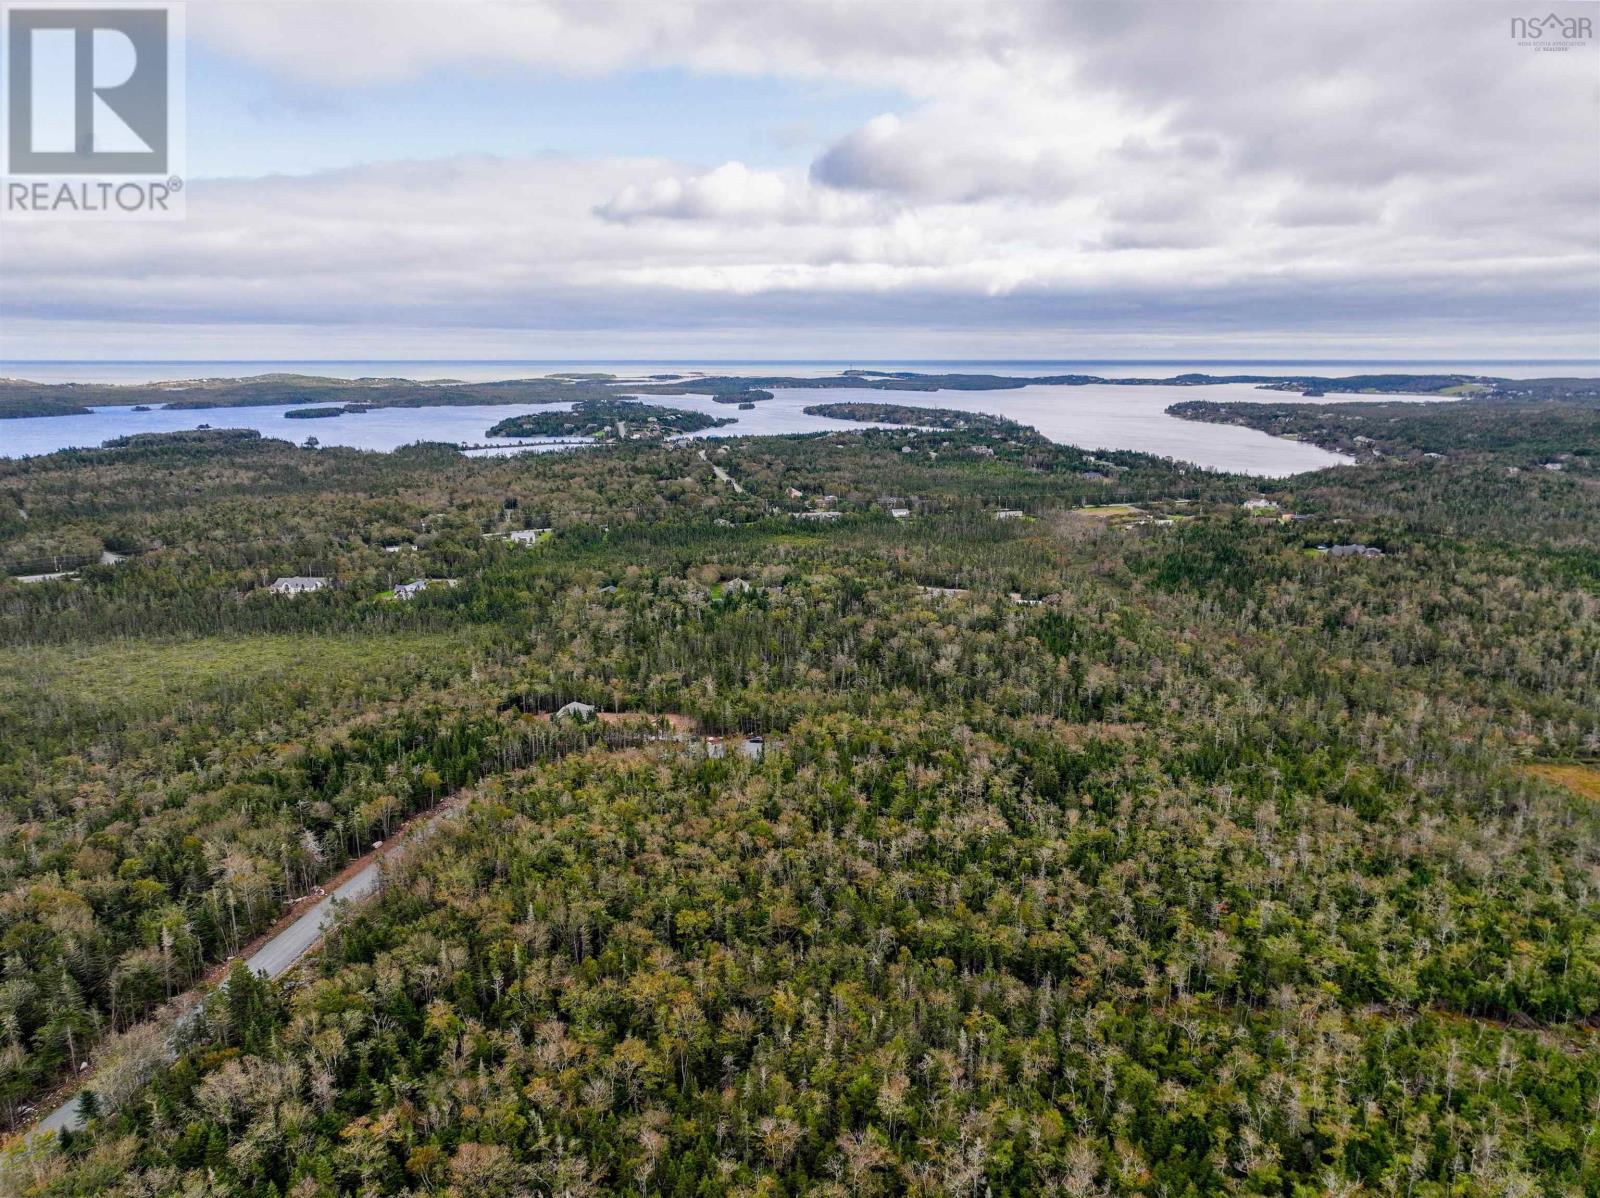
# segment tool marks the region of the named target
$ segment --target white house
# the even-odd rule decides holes
[[[995,519],[1000,520],[1014,520],[1023,519],[1026,513],[1022,510],[1010,509],[1003,509],[995,513]]]
[[[416,594],[432,586],[443,586],[452,588],[458,585],[459,580],[452,578],[415,579],[408,583],[394,587],[392,594],[395,599],[408,600],[414,598]]]
[[[284,576],[276,579],[268,588],[269,592],[280,595],[293,596],[314,592],[325,588],[330,581],[327,577],[315,576]]]
[[[569,719],[588,720],[594,717],[597,710],[595,706],[578,701],[572,701],[562,707],[553,714],[552,720]]]

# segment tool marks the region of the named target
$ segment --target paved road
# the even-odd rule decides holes
[[[379,857],[352,875],[331,894],[320,901],[287,927],[244,959],[255,972],[269,978],[279,977],[295,964],[316,943],[335,917],[335,904],[361,898],[375,891],[379,880]],[[75,1093],[35,1125],[28,1134],[28,1138],[69,1128],[77,1131],[84,1125],[78,1111],[79,1094]],[[192,1011],[173,1030],[178,1031],[195,1015]]]
[[[709,462],[705,451],[701,449],[699,456],[702,461],[707,461],[716,477],[721,481],[730,485],[736,493],[743,494],[745,490],[740,483],[731,476],[724,468],[719,465]]]
[[[335,903],[352,901],[366,896],[375,890],[379,879],[379,862],[375,860],[353,874],[330,895],[322,900],[246,959],[246,963],[257,973],[269,978],[276,978],[288,970],[319,940],[323,932],[334,921]]]

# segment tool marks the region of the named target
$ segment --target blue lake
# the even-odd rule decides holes
[[[1093,385],[1080,386],[1034,385],[1003,391],[886,392],[862,388],[781,390],[749,412],[699,396],[642,397],[648,402],[710,413],[737,423],[696,435],[712,437],[790,434],[860,430],[861,424],[805,414],[806,405],[849,400],[950,408],[1003,416],[1034,427],[1054,441],[1088,448],[1144,451],[1216,469],[1279,477],[1338,464],[1347,459],[1312,446],[1239,427],[1185,421],[1166,415],[1165,407],[1183,400],[1283,402],[1290,397],[1242,383],[1201,387]],[[65,448],[93,448],[109,439],[130,434],[190,430],[200,427],[255,429],[265,435],[299,443],[314,435],[322,445],[385,451],[422,440],[460,444],[507,443],[485,436],[489,426],[512,415],[559,409],[567,405],[486,405],[380,409],[313,420],[287,419],[283,412],[300,405],[136,412],[126,407],[99,408],[87,415],[0,420],[0,456],[37,455]],[[571,447],[571,442],[551,439],[533,448],[548,451]],[[1343,396],[1321,402],[1351,402],[1360,397]]]

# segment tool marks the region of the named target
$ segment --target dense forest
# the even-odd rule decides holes
[[[1362,459],[1399,458],[1446,458],[1497,461],[1508,469],[1534,467],[1561,470],[1573,459],[1590,460],[1600,454],[1600,386],[1590,381],[1587,394],[1557,401],[1532,395],[1513,398],[1480,395],[1443,405],[1409,402],[1298,404],[1187,402],[1174,405],[1167,411],[1180,418],[1243,425],[1276,435],[1305,440]]]
[[[27,1198],[187,1194],[287,1198],[375,1195],[1211,1195],[1578,1198],[1600,1183],[1600,506],[1596,407],[1579,397],[1432,404],[1182,406],[1187,417],[1237,420],[1361,453],[1358,465],[1266,482],[1129,453],[1085,453],[996,418],[877,404],[835,414],[901,426],[785,438],[620,441],[588,452],[480,459],[428,444],[381,455],[213,430],[0,463],[0,564],[13,576],[68,562],[72,576],[0,587],[0,1118],[17,1130],[81,1077],[84,1130],[12,1144],[5,1186]],[[406,825],[430,833],[388,859],[385,886],[279,982],[227,965],[286,910]],[[411,577],[459,580],[396,604],[389,592]],[[277,576],[327,577],[315,594],[273,594]],[[1381,546],[1380,558],[1315,553],[1330,542]],[[760,754],[712,751],[734,735],[763,737]],[[595,705],[601,720],[551,720],[571,700]],[[210,996],[180,1022],[173,1004],[198,987]]]
[[[535,413],[512,417],[497,423],[487,430],[487,435],[497,437],[540,437],[563,436],[617,439],[658,438],[669,435],[699,431],[734,423],[731,418],[719,418],[695,411],[625,400],[579,400],[568,410]]]

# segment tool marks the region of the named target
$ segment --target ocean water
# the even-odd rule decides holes
[[[340,378],[395,377],[410,379],[453,379],[476,382],[542,376],[555,372],[605,372],[632,379],[662,373],[817,376],[849,369],[906,370],[928,373],[986,373],[1025,376],[1072,373],[1093,374],[1108,378],[1165,377],[1185,373],[1236,374],[1302,374],[1323,377],[1360,373],[1464,373],[1516,378],[1551,376],[1600,377],[1600,360],[1285,360],[1103,359],[1020,360],[677,360],[298,360],[84,361],[0,360],[0,377],[49,382],[141,383],[202,378],[231,378],[270,373],[296,373]]]

